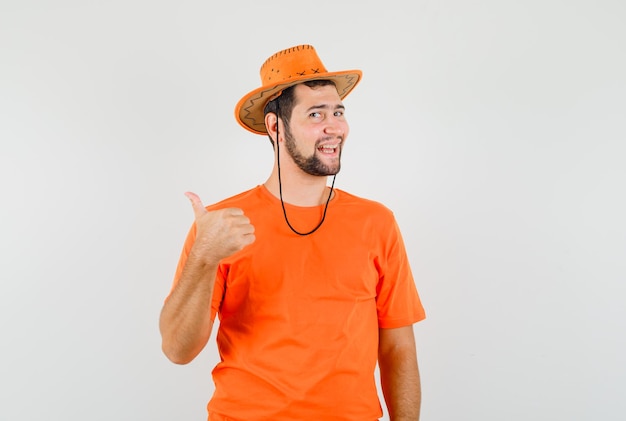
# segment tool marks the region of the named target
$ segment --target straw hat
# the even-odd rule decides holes
[[[279,96],[284,89],[305,81],[319,79],[326,79],[334,81],[341,99],[348,95],[361,79],[362,74],[361,70],[353,70],[334,72],[328,72],[318,56],[313,46],[309,45],[299,45],[276,53],[265,61],[261,67],[260,72],[262,86],[245,95],[237,104],[235,108],[235,116],[239,124],[246,129],[257,134],[267,134],[263,111],[266,104],[271,100]]]

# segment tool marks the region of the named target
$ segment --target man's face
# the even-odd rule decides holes
[[[306,85],[300,84],[295,87],[295,103],[289,124],[284,133],[286,148],[296,165],[305,173],[316,176],[324,176],[333,175],[339,172],[342,146],[349,132],[349,128],[344,115],[344,107],[335,87],[331,85],[310,88]]]

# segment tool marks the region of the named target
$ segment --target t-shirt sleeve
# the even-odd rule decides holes
[[[377,286],[377,307],[379,327],[384,328],[395,328],[410,325],[424,319],[425,313],[415,284],[402,236],[395,218],[392,218],[390,225],[383,236],[384,240],[377,261],[377,267],[379,274],[379,278]]]

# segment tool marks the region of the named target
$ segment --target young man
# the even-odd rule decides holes
[[[206,208],[196,194],[188,193],[196,218],[185,242],[171,291],[164,304],[160,320],[163,351],[171,361],[183,365],[193,360],[208,343],[216,314],[220,319],[217,341],[221,359],[213,371],[215,393],[208,404],[209,420],[328,420],[373,421],[382,416],[374,374],[378,362],[383,393],[391,420],[418,420],[421,400],[420,382],[412,325],[425,317],[413,279],[402,238],[392,212],[382,205],[327,186],[327,177],[339,173],[341,153],[349,131],[342,100],[360,81],[361,71],[328,72],[311,45],[302,45],[276,53],[261,66],[262,86],[243,97],[235,108],[236,119],[245,129],[271,138],[276,162],[266,183]]]

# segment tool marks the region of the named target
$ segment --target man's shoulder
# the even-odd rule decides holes
[[[337,190],[340,198],[339,202],[344,207],[375,214],[380,216],[393,217],[393,211],[381,202],[373,199],[367,198],[350,193],[343,190]]]

